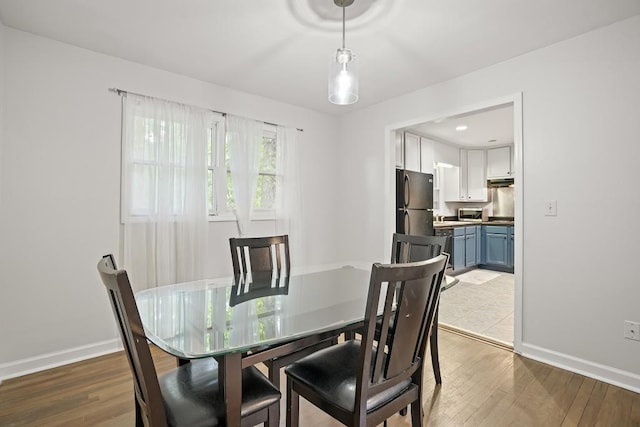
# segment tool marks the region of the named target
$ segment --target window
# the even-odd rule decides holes
[[[209,216],[214,216],[228,211],[226,184],[225,149],[223,142],[224,140],[224,122],[221,117],[219,121],[215,121],[208,132],[207,145],[207,161],[208,165],[207,174],[207,208]]]
[[[248,232],[251,220],[262,219],[275,220],[275,228],[287,234],[298,216],[291,213],[297,208],[291,197],[283,198],[283,205],[294,206],[276,219],[276,189],[285,184],[277,174],[291,176],[297,176],[294,162],[283,163],[280,154],[287,154],[287,161],[296,157],[291,147],[296,140],[295,129],[282,127],[266,126],[263,122],[236,116],[225,116],[208,110],[135,94],[128,94],[123,99],[122,155],[121,172],[121,219],[123,230],[124,263],[138,283],[148,286],[192,280],[203,276],[206,269],[207,219],[235,220],[240,235]],[[288,194],[298,194],[297,186],[293,189]],[[287,185],[297,185],[297,180],[293,179]]]
[[[233,183],[231,174],[229,142],[224,138],[224,123],[217,123],[210,131],[208,142],[208,192],[207,197],[209,216],[229,217],[235,205],[233,194]],[[266,125],[258,152],[258,162],[259,168],[256,189],[253,199],[254,217],[266,217],[273,216],[276,200],[276,189],[281,182],[282,177],[277,175],[276,171],[277,151],[277,135],[274,127]]]
[[[276,196],[276,189],[280,182],[281,177],[276,174],[277,148],[276,133],[270,130],[265,132],[259,152],[259,172],[256,191],[254,198],[254,209],[264,212],[271,211],[275,208]]]
[[[185,120],[167,120],[145,111],[134,111],[127,130],[131,133],[127,141],[126,158],[127,194],[126,218],[134,222],[147,220],[158,215],[160,207],[167,208],[174,215],[184,214],[186,180],[189,179],[186,169],[187,162],[185,149],[188,131]],[[225,116],[215,115],[205,120],[206,126],[206,207],[208,217],[232,220],[235,206],[232,178],[230,168],[230,154],[229,143],[225,135]],[[263,136],[256,154],[259,168],[255,194],[252,199],[254,218],[273,218],[276,199],[276,189],[282,180],[276,173],[277,134],[275,126],[264,125]],[[204,152],[199,153],[199,161],[203,160]]]
[[[149,117],[135,116],[134,121],[133,132],[135,133],[132,150],[130,150],[130,174],[133,182],[129,213],[132,218],[141,218],[152,217],[158,214],[160,200],[158,199],[160,169],[169,172],[164,175],[170,178],[170,185],[166,186],[169,192],[168,197],[170,210],[175,216],[184,213],[184,199],[183,194],[186,177],[185,172],[184,140],[185,134],[185,127],[183,123],[167,121]],[[172,147],[168,152],[162,150],[168,146]],[[167,144],[166,140],[173,140],[174,144]]]

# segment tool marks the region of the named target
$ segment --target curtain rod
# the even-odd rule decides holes
[[[108,88],[108,91],[116,94],[120,96],[124,95],[129,94],[146,97],[168,102],[177,103],[176,101],[169,100],[167,99],[150,96],[134,92],[127,91],[116,88]],[[226,116],[227,113],[207,108],[206,110]],[[262,122],[268,125],[277,126],[281,126],[277,124],[269,122]],[[297,131],[304,132],[304,129],[296,128]],[[201,108],[200,106],[196,108]],[[183,104],[186,105],[188,104]]]

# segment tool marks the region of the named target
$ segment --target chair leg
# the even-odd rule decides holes
[[[440,369],[439,359],[438,344],[438,308],[436,308],[434,319],[432,326],[431,331],[429,342],[431,354],[432,365],[436,384],[442,384]]]
[[[271,406],[268,410],[268,420],[265,424],[265,427],[279,427],[280,417],[280,407],[279,400],[278,402]]]
[[[418,400],[411,403],[411,423],[412,427],[422,427],[422,423],[424,415],[421,401]]]
[[[287,404],[286,426],[289,427],[298,427],[299,421],[299,397],[298,393],[293,390],[293,383],[291,379],[287,376],[287,399],[286,406]]]
[[[135,426],[138,427],[144,427],[144,422],[143,420],[141,408],[139,403],[134,392],[134,396],[135,416]]]
[[[279,390],[280,390],[280,371],[279,366],[275,364],[273,362],[269,364],[268,369],[268,376],[271,383]]]

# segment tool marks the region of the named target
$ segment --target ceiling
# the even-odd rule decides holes
[[[503,145],[512,145],[514,141],[514,114],[513,103],[480,110],[416,125],[405,129],[431,138],[436,141],[458,145],[464,147],[487,147]],[[460,126],[466,126],[465,130],[456,130]]]
[[[360,63],[360,101],[352,106],[334,106],[327,101],[327,76],[330,58],[341,44],[341,10],[330,0],[120,0],[98,1],[76,0],[0,0],[0,17],[5,25],[81,47],[188,76],[201,80],[331,114],[339,114],[370,105],[485,67],[640,13],[640,0],[357,0],[347,10],[346,46],[358,55]]]

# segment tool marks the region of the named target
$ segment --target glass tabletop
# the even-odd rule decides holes
[[[233,279],[223,280],[204,280],[159,287],[138,292],[135,297],[146,334],[149,340],[170,354],[183,358],[200,358],[250,350],[345,327],[363,321],[371,271],[350,267],[344,267],[325,271],[295,275],[277,280],[262,281],[256,278],[250,283],[236,283]]]

